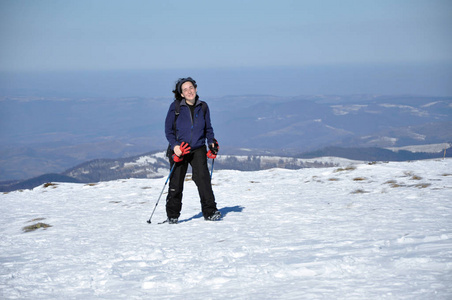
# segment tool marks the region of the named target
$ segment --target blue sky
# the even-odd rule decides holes
[[[40,0],[33,1],[15,0],[0,0],[0,71],[61,71],[84,70],[148,70],[204,68],[279,67],[297,67],[323,65],[414,63],[452,63],[452,0],[374,0],[264,1],[202,1],[198,0],[184,1],[130,1]]]

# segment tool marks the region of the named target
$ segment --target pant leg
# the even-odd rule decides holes
[[[182,200],[184,183],[185,177],[188,167],[188,162],[184,160],[182,162],[176,163],[172,174],[170,178],[168,193],[166,200],[166,210],[168,218],[179,218],[182,206]],[[171,168],[174,163],[170,158]]]
[[[202,212],[205,217],[212,215],[217,209],[215,199],[212,188],[210,174],[208,169],[206,153],[207,153],[206,147],[202,147],[193,151],[190,163],[192,167],[193,180],[197,186],[200,198]]]

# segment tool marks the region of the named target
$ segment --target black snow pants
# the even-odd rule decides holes
[[[183,161],[177,163],[170,178],[168,193],[166,201],[166,209],[168,218],[179,218],[182,206],[182,200],[184,183],[189,164],[192,166],[192,178],[197,186],[200,199],[202,212],[205,217],[212,215],[217,209],[214,195],[212,189],[210,176],[207,164],[206,147],[202,147],[192,151],[191,153],[183,156]],[[174,162],[170,155],[170,163],[172,168]]]

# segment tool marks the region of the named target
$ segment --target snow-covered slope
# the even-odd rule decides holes
[[[404,150],[409,151],[414,153],[419,152],[432,153],[436,153],[444,151],[444,150],[452,147],[452,143],[442,143],[438,144],[420,145],[407,146],[403,147],[395,147],[385,148],[396,152],[400,150]]]
[[[196,187],[190,179],[186,181],[181,221],[178,225],[156,224],[165,219],[164,194],[150,225],[146,223],[167,178],[118,180],[91,185],[66,183],[38,187],[32,190],[18,191],[0,195],[0,299],[7,299],[452,299],[452,159],[395,163],[363,164],[348,168],[303,169],[295,170],[274,169],[256,172],[218,171],[213,174],[214,193],[224,218],[221,222],[205,222],[201,216]],[[25,233],[26,227],[41,223],[41,228]]]
[[[87,183],[128,178],[158,178],[167,176],[169,163],[165,152],[154,152],[128,158],[116,159],[99,159],[87,162],[77,166],[63,173],[65,175],[73,178],[83,183]],[[216,169],[230,169],[246,171],[253,171],[278,167],[279,168],[285,168],[294,169],[306,167],[337,167],[357,163],[356,161],[335,157],[325,157],[310,159],[303,159],[291,157],[256,155],[218,155],[215,161]]]

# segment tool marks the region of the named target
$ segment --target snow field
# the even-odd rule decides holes
[[[353,167],[291,170],[275,169],[256,172],[214,171],[213,186],[219,208],[225,218],[219,222],[205,222],[201,214],[197,188],[188,176],[185,184],[182,214],[178,225],[156,224],[165,219],[165,191],[150,224],[146,224],[166,179],[132,179],[98,183],[93,185],[64,183],[1,195],[0,254],[0,299],[11,299],[236,299],[451,299],[452,292],[452,159],[394,163],[358,164]],[[47,228],[24,233],[22,228],[40,222],[51,225]]]

